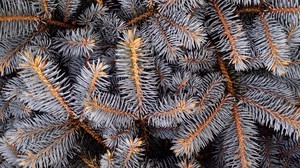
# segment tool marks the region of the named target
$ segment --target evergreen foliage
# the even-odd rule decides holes
[[[300,1],[296,0],[50,0],[1,0],[0,5],[0,78],[0,167],[61,168],[65,167],[76,168],[120,168],[154,168],[179,168],[220,167],[255,168],[284,167],[295,168],[300,166]]]

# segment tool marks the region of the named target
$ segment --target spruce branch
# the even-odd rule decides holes
[[[280,75],[284,73],[286,73],[285,72],[281,70],[276,70],[280,67],[289,65],[289,63],[290,61],[284,58],[283,59],[281,55],[280,57],[280,49],[281,51],[283,47],[279,47],[278,45],[275,45],[273,41],[274,37],[273,38],[270,32],[269,26],[265,17],[267,16],[263,15],[260,15],[260,19],[267,38],[267,41],[270,47],[270,54],[267,56],[272,57],[273,61],[274,60],[271,64],[267,63],[268,69],[272,70],[274,72],[279,74]],[[280,72],[277,72],[278,71]]]
[[[227,157],[228,161],[228,165],[238,165],[241,167],[245,168],[250,167],[253,165],[257,164],[257,159],[258,161],[256,152],[254,148],[255,144],[254,140],[246,138],[248,137],[246,136],[254,136],[250,134],[256,134],[253,127],[251,120],[248,115],[244,114],[243,109],[242,111],[240,107],[239,109],[238,98],[236,94],[236,90],[233,85],[234,83],[231,78],[230,74],[223,61],[221,60],[219,55],[217,56],[219,66],[221,73],[225,76],[226,80],[227,92],[228,90],[229,94],[235,97],[235,99],[233,102],[232,111],[233,119],[233,123],[230,128],[229,127],[228,133],[232,134],[232,133],[237,136],[235,141],[234,144],[228,146],[233,150],[237,150],[237,155],[236,159],[233,159],[229,157]],[[228,138],[228,140],[225,140],[226,143],[230,143]],[[246,127],[246,125],[249,125],[249,128]],[[249,160],[253,158],[253,161]]]
[[[230,99],[228,95],[221,100],[221,101],[215,109],[211,112],[207,118],[200,122],[196,121],[197,126],[192,126],[192,128],[189,128],[191,124],[187,124],[184,128],[185,129],[180,129],[179,137],[174,140],[175,145],[171,148],[175,153],[177,155],[184,155],[190,156],[205,146],[208,141],[213,140],[211,136],[207,137],[203,136],[209,132],[213,132],[216,134],[218,134],[224,126],[224,123],[214,123],[218,120],[223,121],[228,117],[228,107],[228,100]],[[212,127],[218,128],[218,130],[210,130],[211,128]],[[197,145],[200,141],[201,145],[199,146]],[[187,130],[192,129],[191,132]]]
[[[298,7],[279,7],[269,6],[263,3],[261,5],[253,7],[241,7],[236,9],[235,12],[240,14],[249,13],[253,13],[257,14],[264,13],[272,13],[270,14],[278,13],[282,14],[291,13],[300,13],[300,8]]]
[[[33,59],[29,52],[24,52],[24,58],[28,61],[25,63],[20,64],[20,67],[23,68],[32,68],[34,72],[37,76],[44,84],[50,91],[57,101],[69,114],[70,119],[74,119],[75,115],[75,113],[64,99],[60,94],[59,92],[60,88],[60,86],[54,86],[51,81],[50,82],[48,78],[44,73],[44,68],[48,65],[42,60],[41,56],[38,56]]]
[[[214,30],[213,33],[218,34],[220,34],[220,39],[222,39],[218,44],[217,46],[222,46],[222,50],[230,52],[228,56],[230,63],[235,65],[235,69],[238,70],[244,70],[246,69],[246,65],[245,63],[250,56],[250,46],[248,42],[247,41],[247,37],[239,20],[240,19],[235,19],[235,21],[232,19],[237,17],[231,11],[233,7],[224,3],[220,2],[216,0],[212,0],[212,8],[213,8],[211,12],[217,16],[213,16],[212,20],[214,20],[211,25],[216,25],[221,24],[224,30],[224,34],[218,33],[219,30]],[[222,43],[223,41],[227,43],[229,44],[227,45],[223,43]],[[225,38],[228,40],[224,41],[224,39]],[[216,39],[215,35],[213,38]]]
[[[163,40],[164,44],[165,42],[166,48],[161,52],[166,53],[168,53],[167,58],[169,61],[173,61],[178,57],[179,53],[179,46],[177,46],[170,43],[174,40],[170,38],[166,35],[166,33],[161,24],[156,17],[155,19],[154,17],[154,23],[157,27],[161,36],[162,36]]]
[[[46,69],[50,67],[52,63],[48,63],[43,60],[42,60],[41,56],[37,56],[33,59],[32,56],[29,52],[25,52],[24,55],[25,62],[20,65],[23,69],[27,70],[27,68],[31,68],[36,75],[39,79],[50,92],[56,100],[57,103],[68,113],[69,117],[68,117],[71,122],[75,119],[76,114],[72,108],[70,107],[69,102],[65,100],[66,98],[67,97],[62,97],[61,88],[61,86],[53,85],[53,79],[50,80],[49,77],[50,75],[46,73]],[[79,125],[81,127],[94,138],[98,141],[98,142],[103,144],[102,140],[98,134],[94,132],[92,128],[83,122],[79,120],[75,120]],[[26,71],[24,71],[24,74],[26,74]],[[40,92],[37,89],[36,92]],[[60,78],[59,76],[58,79]],[[43,101],[45,100],[40,100]]]
[[[85,155],[82,155],[78,157],[85,163],[85,166],[86,164],[88,168],[99,168],[100,167],[97,162],[96,159],[93,159]]]
[[[75,125],[75,126],[66,131],[63,135],[54,140],[50,145],[42,149],[36,153],[28,152],[24,157],[23,155],[21,160],[20,158],[20,162],[19,165],[25,167],[30,167],[34,168],[36,167],[47,166],[47,165],[44,159],[45,159],[44,155],[51,155],[50,151],[58,145],[62,143],[64,139],[71,135],[72,133],[73,135],[75,130],[76,131],[79,127]]]
[[[247,168],[250,162],[251,161],[246,158],[245,141],[244,143],[245,137],[244,138],[243,128],[241,126],[241,121],[237,107],[237,103],[234,103],[233,108],[233,112],[235,124],[237,133],[238,139],[239,148],[238,157],[240,157],[241,161],[241,165],[243,168]]]
[[[190,30],[190,28],[183,25],[181,25],[177,23],[173,20],[162,14],[159,14],[159,18],[164,20],[165,21],[169,23],[175,27],[180,30],[188,36],[186,37],[191,37],[191,43],[196,43],[194,44],[201,43],[203,39],[199,38],[200,34],[201,36],[202,31],[196,30]]]
[[[128,39],[125,39],[127,40],[121,43],[121,44],[129,48],[130,49],[132,68],[132,77],[134,81],[135,85],[137,98],[138,102],[138,106],[142,106],[142,101],[143,97],[141,88],[139,72],[141,70],[143,70],[138,67],[137,59],[138,61],[138,55],[137,50],[141,47],[142,43],[140,38],[135,38],[134,36],[134,32],[130,31],[128,31]]]
[[[33,39],[41,34],[47,30],[47,27],[43,26],[39,28],[39,30],[34,33],[26,38],[22,41],[14,48],[10,48],[8,52],[4,54],[0,60],[0,71],[1,75],[3,75],[11,72],[14,71],[15,68],[17,68],[17,65],[15,65],[18,59],[19,58],[13,58],[16,57],[18,52],[22,51]]]
[[[106,147],[105,142],[104,144],[103,140],[98,133],[95,132],[90,126],[83,122],[77,122],[81,128],[83,128],[90,136],[91,134],[91,138],[92,136],[97,142],[105,147]]]
[[[66,28],[68,29],[73,28],[76,26],[69,24],[56,20],[50,19],[45,19],[38,16],[0,16],[0,22],[4,22],[19,21],[33,21],[43,23],[44,21],[47,25],[48,24],[60,27]]]
[[[149,10],[140,15],[131,19],[132,20],[127,21],[126,25],[127,24],[129,26],[131,26],[138,23],[139,22],[144,21],[142,20],[149,18],[147,17],[153,16],[159,12],[155,10]]]
[[[148,121],[149,124],[156,127],[170,127],[179,123],[181,123],[185,120],[190,117],[190,115],[194,112],[193,110],[195,106],[195,102],[192,99],[188,100],[184,99],[180,101],[177,101],[171,103],[176,105],[172,108],[165,107],[172,101],[163,102],[167,105],[161,105],[162,107],[158,109],[158,111],[153,112],[150,114],[145,116],[143,119]],[[159,121],[161,122],[156,122]]]
[[[280,120],[283,122],[288,123],[282,127],[285,129],[289,135],[290,134],[295,133],[295,137],[298,137],[299,135],[300,122],[299,121],[297,118],[292,116],[290,117],[285,116],[281,111],[275,111],[258,103],[245,97],[240,95],[239,98],[249,104],[252,105],[265,112],[272,116],[272,122],[269,123],[272,124],[272,125],[277,123],[278,121],[276,120]],[[298,111],[295,109],[291,109],[292,113],[296,113]],[[254,117],[257,118],[259,117]]]
[[[221,59],[220,54],[217,54],[217,59],[220,70],[222,74],[222,76],[223,74],[226,80],[226,84],[227,88],[226,88],[229,93],[233,96],[237,95],[236,94],[235,91],[233,84],[233,82],[227,69],[225,64],[223,60]]]

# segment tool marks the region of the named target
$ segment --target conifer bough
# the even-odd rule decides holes
[[[1,120],[0,147],[0,167],[60,168],[97,168],[170,168],[175,167],[182,168],[215,167],[258,168],[281,167],[298,168],[300,164],[299,138],[300,134],[300,0],[294,0],[47,0],[1,0],[0,5],[0,113]]]

